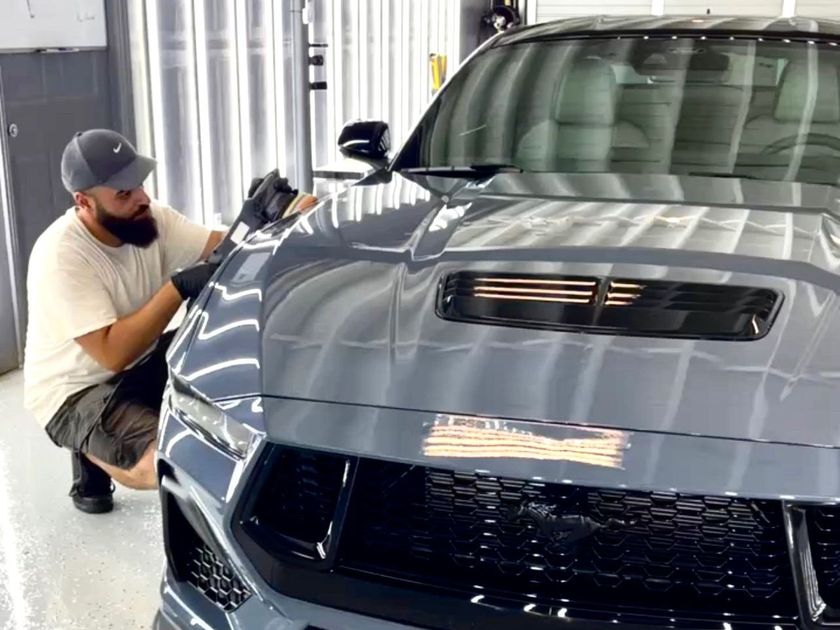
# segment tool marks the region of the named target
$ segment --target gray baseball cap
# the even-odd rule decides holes
[[[82,132],[76,133],[64,149],[61,164],[61,175],[64,186],[70,193],[87,190],[95,186],[103,186],[119,190],[132,190],[142,185],[157,164],[154,159],[138,154],[134,146],[122,135],[114,131],[106,129],[92,129]]]

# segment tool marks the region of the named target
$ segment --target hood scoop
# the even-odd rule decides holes
[[[781,295],[774,290],[721,284],[706,284],[634,279],[464,271],[448,274],[440,283],[437,304],[437,315],[447,320],[502,326],[617,335],[724,340],[756,340],[767,334],[781,305]]]

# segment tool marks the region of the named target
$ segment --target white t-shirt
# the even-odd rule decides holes
[[[37,240],[30,257],[27,284],[29,314],[24,365],[24,405],[44,427],[69,396],[89,386],[105,382],[114,374],[100,365],[75,342],[76,338],[107,326],[139,309],[166,283],[174,272],[198,261],[210,235],[210,229],[191,222],[170,207],[151,202],[151,211],[158,225],[159,238],[146,249],[129,245],[112,247],[100,242],[90,233],[71,208],[51,225]]]

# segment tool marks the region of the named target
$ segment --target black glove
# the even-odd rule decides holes
[[[182,270],[173,275],[171,279],[173,284],[178,292],[184,300],[191,300],[196,298],[201,292],[209,280],[218,268],[219,263],[211,263],[203,262]]]
[[[256,177],[252,179],[248,191],[247,198],[253,197],[260,184],[263,182],[264,177]]]
[[[287,179],[280,176],[275,168],[263,177],[252,179],[248,192],[248,197],[244,203],[252,205],[252,213],[256,215],[263,224],[281,217],[283,212],[299,192],[291,187]]]

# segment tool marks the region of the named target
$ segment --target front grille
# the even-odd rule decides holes
[[[345,458],[301,450],[289,449],[277,449],[272,452],[268,465],[269,470],[263,479],[253,510],[247,519],[250,523],[283,536],[311,543],[321,542],[326,536],[337,504],[341,481],[345,472]]]
[[[199,544],[189,549],[185,565],[187,581],[223,610],[227,612],[234,610],[250,597],[249,591],[226,563],[220,560],[206,544]]]
[[[774,290],[735,286],[650,280],[566,276],[546,274],[529,274],[458,272],[447,275],[441,283],[437,305],[437,313],[445,319],[473,323],[609,334],[736,340],[758,339],[768,333],[782,300]]]
[[[567,485],[552,485],[368,460],[361,461],[341,542],[342,568],[385,579],[404,580],[451,590],[547,602],[568,601],[606,607],[634,606],[651,610],[769,616],[795,616],[795,600],[780,503],[771,501],[603,490]]]
[[[330,454],[272,445],[265,454],[252,496],[238,508],[234,535],[261,575],[276,591],[297,599],[422,627],[469,628],[479,617],[488,629],[511,627],[539,628],[565,610],[581,619],[638,623],[646,627],[673,626],[675,618],[696,628],[788,627],[798,616],[781,501],[603,489],[523,480]],[[326,542],[313,553],[300,541],[319,541],[326,532]],[[487,609],[476,610],[476,597],[487,603]]]
[[[840,506],[816,506],[808,509],[807,515],[808,529],[812,557],[814,566],[818,579],[820,594],[824,601],[834,609],[840,608]]]

